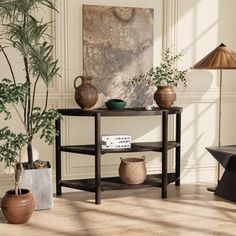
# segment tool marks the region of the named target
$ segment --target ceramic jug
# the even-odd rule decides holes
[[[74,79],[75,96],[75,100],[78,105],[83,109],[91,109],[96,103],[98,99],[98,91],[95,86],[92,85],[91,82],[93,78],[90,76],[79,76]],[[78,86],[77,87],[76,83],[79,78],[81,79],[82,83]]]

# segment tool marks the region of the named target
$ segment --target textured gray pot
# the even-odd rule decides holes
[[[36,202],[35,210],[40,210],[51,209],[53,206],[53,200],[52,179],[52,169],[50,168],[44,168],[40,169],[34,169],[24,170],[23,173],[21,181],[21,188],[23,188],[31,190],[35,198]]]

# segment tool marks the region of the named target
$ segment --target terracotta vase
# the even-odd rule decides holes
[[[173,91],[173,86],[159,86],[158,85],[157,90],[154,94],[154,99],[159,107],[163,109],[167,109],[171,108],[173,104],[176,99],[176,94],[174,90]]]
[[[1,202],[1,208],[3,212],[4,215],[9,223],[16,224],[23,224],[27,222],[30,218],[34,210],[35,204],[34,196],[33,195],[30,191],[26,189],[22,189],[22,194],[20,195],[15,195],[15,191],[13,190],[7,191]]]
[[[90,76],[79,76],[74,79],[75,96],[75,100],[78,105],[83,109],[91,109],[96,103],[98,99],[98,91],[95,86],[92,85],[91,82],[93,78]],[[82,82],[80,86],[76,86],[76,83],[78,78],[81,78]]]

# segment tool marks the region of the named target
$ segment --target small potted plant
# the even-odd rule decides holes
[[[0,45],[0,56],[4,59],[9,69],[9,78],[4,78],[0,80],[0,114],[4,115],[4,119],[7,120],[14,116],[18,123],[10,122],[7,123],[1,122],[0,133],[0,161],[4,161],[8,167],[14,165],[15,168],[24,167],[22,182],[22,186],[30,186],[29,188],[33,193],[36,199],[36,209],[48,209],[52,207],[51,201],[49,207],[44,205],[43,201],[47,201],[53,198],[52,191],[44,197],[42,195],[47,192],[47,185],[52,190],[50,181],[43,176],[45,170],[51,181],[51,169],[50,164],[46,168],[38,169],[38,163],[35,162],[32,145],[34,138],[42,138],[46,143],[50,144],[54,141],[55,133],[54,121],[60,117],[59,113],[53,109],[48,109],[48,90],[50,82],[58,75],[58,60],[54,59],[52,55],[53,46],[52,44],[53,40],[49,33],[52,22],[45,22],[43,17],[39,15],[39,9],[43,8],[44,10],[57,11],[53,0],[23,0],[0,0],[0,7],[1,32]],[[41,106],[37,106],[37,88],[41,82],[45,87],[45,103]],[[26,146],[28,161],[22,164],[17,164],[16,157],[19,157],[24,146]],[[18,61],[17,65],[11,62],[10,52],[14,51],[14,56],[21,58],[22,64]],[[41,186],[39,186],[38,176],[41,176],[40,181]],[[11,192],[16,194],[20,193],[20,190]],[[17,72],[20,64],[23,67]],[[24,180],[29,183],[24,185]],[[38,174],[40,170],[41,175]]]
[[[28,138],[27,135],[20,133],[18,134],[11,131],[8,127],[3,127],[5,128],[0,129],[0,139],[1,143],[0,150],[0,161],[4,162],[6,167],[14,169],[13,180],[14,178],[15,188],[12,190],[7,191],[1,202],[1,208],[4,215],[9,223],[18,224],[22,224],[27,222],[30,218],[34,210],[35,206],[35,200],[32,192],[27,189],[21,189],[20,184],[21,174],[23,170],[23,166],[21,160],[21,150],[27,143]],[[23,95],[26,91],[26,86],[18,86],[14,92],[17,93],[17,99],[21,100],[23,97]],[[0,93],[3,91],[2,87],[0,87]],[[13,92],[10,88],[9,93]]]
[[[154,94],[154,99],[160,108],[167,109],[171,107],[176,99],[176,94],[173,88],[179,86],[177,85],[181,84],[186,87],[186,74],[188,70],[181,70],[176,67],[178,61],[184,54],[181,52],[175,55],[173,55],[170,48],[167,48],[162,54],[162,60],[159,65],[155,67],[150,69],[149,71],[145,73],[135,77],[131,79],[131,84],[135,86],[140,85],[143,83],[147,83],[148,85],[157,87],[157,91]]]

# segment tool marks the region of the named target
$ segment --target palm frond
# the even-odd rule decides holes
[[[0,16],[2,19],[6,19],[14,22],[15,20],[20,21],[24,15],[32,15],[30,14],[41,6],[45,6],[50,9],[57,11],[57,10],[53,1],[49,0],[1,0],[0,3]]]
[[[54,60],[54,59],[51,53],[53,49],[53,46],[47,44],[49,43],[45,42],[36,47],[32,48],[30,60],[30,67],[33,74],[36,77],[40,76],[43,80],[46,86],[48,86],[50,82],[58,73],[59,69],[58,64],[58,60]]]

